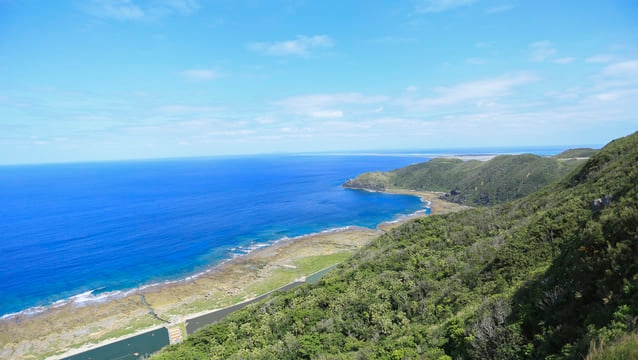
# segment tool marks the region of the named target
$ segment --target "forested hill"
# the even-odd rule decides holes
[[[568,151],[551,158],[530,154],[497,156],[487,161],[470,160],[466,161],[454,158],[436,158],[429,161],[405,167],[388,172],[375,172],[365,173],[345,183],[344,187],[381,191],[392,188],[446,192],[446,200],[468,205],[493,205],[513,200],[532,193],[560,178],[584,162],[584,159],[571,155],[592,155],[593,149],[579,149],[572,151]]]
[[[558,159],[566,159],[587,158],[591,157],[598,151],[590,148],[575,148],[573,149],[569,149],[557,155],[553,156],[553,158]]]
[[[231,315],[223,322],[202,330],[179,345],[167,348],[158,359],[242,358],[277,359],[517,359],[579,359],[638,358],[638,181],[638,133],[612,142],[572,173],[538,192],[513,202],[413,220],[381,236],[326,276],[316,285],[305,285],[270,298]]]

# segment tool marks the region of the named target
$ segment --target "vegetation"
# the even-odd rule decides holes
[[[638,334],[634,333],[635,334],[625,335],[619,340],[609,345],[600,344],[591,350],[586,359],[587,360],[615,360],[638,359]]]
[[[384,173],[380,172],[365,173],[345,183],[346,187],[359,188],[380,191],[390,188],[436,191],[446,192],[444,199],[465,205],[492,205],[506,202],[528,195],[557,180],[583,163],[584,159],[561,160],[529,154],[520,155],[502,155],[486,161],[439,158]],[[579,149],[573,154],[585,154],[584,149]]]
[[[563,152],[554,156],[553,157],[553,158],[558,159],[563,159],[584,158],[588,158],[593,156],[597,151],[597,150],[589,148],[577,148],[573,149],[570,149]]]
[[[230,315],[226,320],[202,330],[181,344],[169,347],[155,357],[159,359],[201,359],[205,358],[258,359],[369,359],[508,359],[517,358],[582,359],[619,358],[635,355],[638,324],[638,132],[630,136],[612,142],[585,163],[560,180],[527,197],[497,206],[476,208],[462,212],[413,220],[381,236],[327,275],[316,285],[305,285],[269,298]]]

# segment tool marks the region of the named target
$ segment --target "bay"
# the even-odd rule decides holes
[[[110,294],[164,281],[182,279],[260,245],[266,245],[283,238],[300,236],[350,226],[374,227],[378,224],[422,209],[424,204],[415,196],[390,195],[343,189],[340,184],[364,171],[385,171],[427,160],[423,157],[399,156],[306,155],[302,156],[286,155],[62,164],[8,166],[0,168],[0,316],[48,305],[76,296]]]

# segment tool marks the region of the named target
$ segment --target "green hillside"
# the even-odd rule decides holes
[[[563,152],[554,156],[553,157],[553,158],[558,159],[565,159],[584,158],[588,158],[593,156],[597,151],[597,150],[589,148],[577,148],[573,149],[570,149]]]
[[[345,187],[366,189],[380,191],[390,188],[446,192],[445,199],[462,204],[471,205],[492,205],[502,203],[516,199],[532,193],[560,178],[584,162],[583,158],[566,161],[529,154],[521,155],[503,155],[495,157],[488,161],[463,161],[459,159],[439,158],[384,173],[380,172],[365,173],[345,183]],[[580,150],[577,154],[585,154]]]
[[[638,354],[635,333],[638,327],[638,132],[609,144],[586,163],[557,182],[527,197],[504,204],[414,220],[381,236],[326,276],[316,285],[307,285],[279,294],[231,315],[223,322],[202,330],[181,344],[169,347],[156,357],[160,359],[375,359],[541,359],[576,359],[635,358]]]

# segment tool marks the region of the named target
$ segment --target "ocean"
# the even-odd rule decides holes
[[[289,155],[272,155],[56,164],[0,166],[0,318],[37,313],[72,300],[74,304],[89,303],[123,295],[145,286],[185,279],[220,263],[283,239],[354,227],[374,228],[381,222],[390,221],[424,210],[426,205],[416,196],[383,194],[342,188],[341,184],[363,172],[386,171],[424,161],[442,154],[461,154],[472,155],[527,152],[542,155],[556,154],[567,147],[546,147],[542,148],[474,149],[454,149],[431,153]]]
[[[182,279],[205,270],[223,261],[284,238],[295,237],[352,226],[374,228],[377,224],[422,210],[425,205],[415,196],[381,194],[342,188],[340,184],[362,172],[379,170],[384,171],[427,160],[423,157],[405,156],[289,155],[57,164],[0,166],[0,317],[18,313],[35,313],[68,301],[96,301],[147,285]]]

